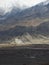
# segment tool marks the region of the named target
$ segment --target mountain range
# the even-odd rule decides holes
[[[6,13],[7,14],[1,15],[0,16],[0,40],[7,40],[15,37],[20,36],[26,33],[29,33],[31,35],[37,34],[38,35],[39,34],[47,36],[49,36],[49,2],[43,2],[41,3],[40,3],[36,5],[29,8],[23,10],[15,7],[13,7],[11,11]],[[3,11],[2,10],[2,12],[3,12]]]

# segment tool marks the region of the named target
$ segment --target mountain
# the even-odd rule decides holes
[[[38,17],[39,18],[44,18],[49,16],[49,3],[45,4],[47,3],[43,2],[41,3],[40,3],[35,6],[22,10],[20,9],[22,8],[17,8],[13,6],[12,10],[11,11],[7,13],[3,16],[2,17],[6,19],[5,20],[7,23],[7,20],[11,21],[9,20],[13,19],[17,21],[17,20],[20,21],[18,20],[29,19],[33,19]],[[5,17],[6,17],[7,18],[5,18]],[[4,21],[4,23],[5,23],[5,22]]]
[[[27,33],[28,33],[32,36],[36,34],[36,35],[41,34],[39,35],[44,35],[48,36],[49,34],[49,3],[43,2],[41,3],[40,3],[35,6],[22,10],[18,8],[14,7],[13,7],[11,11],[0,17],[1,18],[0,21],[0,40],[9,40],[16,37],[21,36]]]
[[[33,7],[27,9],[23,11],[19,14],[20,17],[25,17],[29,16],[27,17],[32,16],[32,18],[41,17],[41,18],[44,17],[48,17],[49,15],[49,2],[46,6],[44,3],[41,3]],[[21,16],[20,15],[21,13]]]

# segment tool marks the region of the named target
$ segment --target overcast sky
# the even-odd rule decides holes
[[[43,1],[47,1],[45,0],[0,0],[0,8],[4,8],[5,10],[9,10],[9,8],[10,8],[14,5],[18,7],[28,6],[29,7],[34,5]]]

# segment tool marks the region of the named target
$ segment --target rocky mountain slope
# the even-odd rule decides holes
[[[12,39],[13,38],[20,36],[20,37],[27,33],[32,36],[36,35],[40,35],[49,36],[49,3],[45,4],[45,2],[41,2],[43,3],[39,3],[38,5],[22,10],[14,8],[10,11],[12,12],[9,12],[2,16],[0,16],[0,41],[5,41],[6,40],[7,41]]]

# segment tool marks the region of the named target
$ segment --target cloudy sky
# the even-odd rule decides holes
[[[44,1],[46,0],[0,0],[0,8],[5,8],[3,9],[8,10],[14,5],[18,7],[22,7],[25,6],[29,7],[34,5],[40,2]]]

